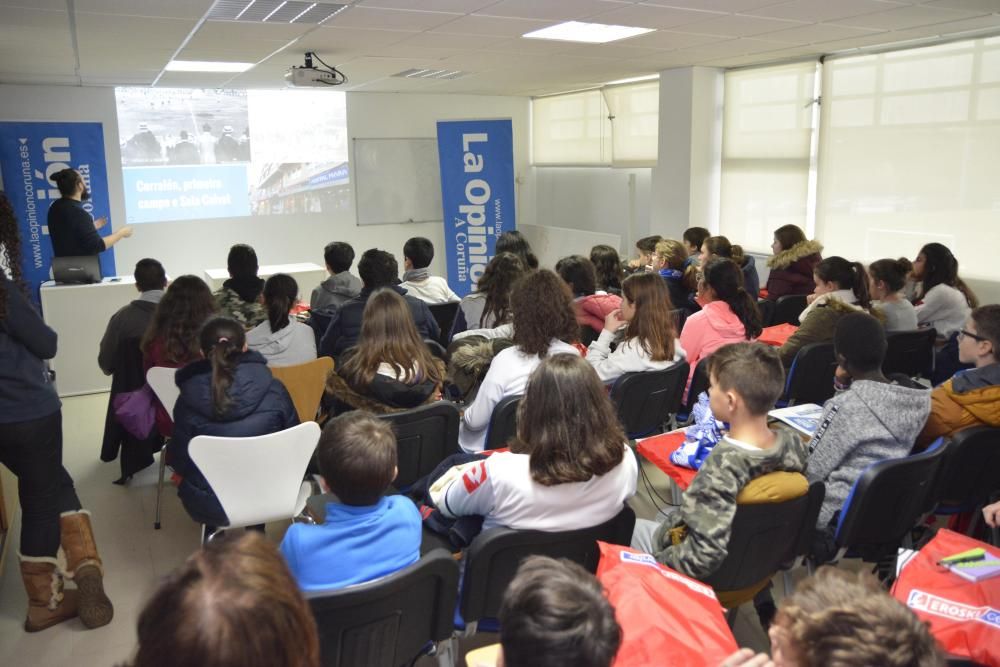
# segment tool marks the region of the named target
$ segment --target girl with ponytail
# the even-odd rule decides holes
[[[732,259],[742,270],[744,282],[744,288],[753,299],[757,299],[760,290],[759,276],[756,269],[754,256],[746,255],[741,246],[731,244],[726,236],[712,236],[704,240],[701,248],[702,262],[703,267],[712,257],[722,257]]]
[[[911,331],[919,328],[915,308],[903,295],[907,276],[912,268],[910,262],[886,258],[872,263],[869,267],[870,292],[873,299],[877,301],[877,307],[885,318],[885,333],[899,331]]]
[[[174,410],[174,434],[168,445],[170,460],[176,474],[182,478],[177,492],[190,516],[210,529],[228,524],[228,518],[213,491],[187,453],[191,438],[200,435],[231,437],[252,437],[277,432],[298,424],[299,420],[289,395],[282,384],[272,376],[262,355],[248,350],[243,326],[232,318],[217,317],[204,324],[199,335],[199,345],[202,358],[177,371],[176,383],[181,391]]]
[[[294,278],[286,274],[275,274],[265,281],[263,292],[264,302],[268,318],[249,331],[246,336],[249,349],[259,352],[267,361],[268,366],[288,366],[302,364],[314,360],[317,356],[315,335],[311,327],[290,317],[290,312],[298,300],[298,285]]]
[[[800,327],[778,351],[785,367],[789,369],[800,348],[811,343],[832,341],[837,324],[844,315],[854,312],[863,311],[873,315],[882,322],[885,318],[879,310],[873,309],[869,286],[869,277],[863,263],[848,261],[838,255],[821,260],[814,270],[815,291],[808,298],[809,304],[799,317]]]
[[[762,330],[762,320],[754,298],[750,296],[744,288],[742,271],[733,260],[721,257],[713,257],[704,265],[698,293],[703,310],[691,315],[685,322],[680,338],[680,343],[686,354],[690,365],[689,382],[699,361],[724,345],[757,339]]]

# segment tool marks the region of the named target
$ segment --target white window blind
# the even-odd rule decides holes
[[[612,153],[611,138],[611,125],[608,108],[599,89],[577,93],[534,99],[532,105],[533,162],[537,165],[610,165]]]
[[[1000,236],[1000,190],[996,166],[1000,156],[1000,37],[965,41],[875,55],[836,59],[826,62],[823,96],[823,122],[820,147],[817,234],[826,247],[826,252],[864,261],[903,256],[914,258],[923,244],[935,240],[949,246],[960,260],[961,275],[996,279],[996,241]]]
[[[796,224],[808,232],[810,213],[810,170],[815,118],[813,101],[815,94],[818,63],[809,62],[726,72],[723,137],[720,233],[749,250],[769,253],[774,230],[785,224]]]
[[[612,119],[612,165],[617,166],[656,166],[658,146],[659,80],[654,80],[637,84],[605,87],[602,91]]]

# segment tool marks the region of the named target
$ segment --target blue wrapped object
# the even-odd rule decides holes
[[[714,417],[709,406],[709,400],[707,392],[702,392],[692,410],[694,423],[686,429],[685,441],[670,456],[671,462],[677,465],[697,470],[708,456],[714,447],[722,438],[726,425]]]

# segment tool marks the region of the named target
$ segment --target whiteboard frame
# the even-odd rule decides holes
[[[377,222],[363,222],[360,204],[360,184],[362,180],[360,168],[355,167],[353,180],[354,202],[356,225],[365,227],[395,224],[411,224],[444,223],[443,206],[435,217],[424,219],[411,218],[399,220],[389,220]],[[354,165],[360,165],[357,150],[358,142],[394,141],[398,142],[413,141],[427,141],[434,142],[434,151],[437,156],[437,136],[432,137],[352,137],[350,149],[350,163]],[[438,192],[440,196],[440,165],[436,174]]]

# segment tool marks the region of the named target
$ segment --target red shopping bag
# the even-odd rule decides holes
[[[995,667],[1000,667],[1000,576],[975,583],[965,580],[937,563],[943,558],[970,549],[981,547],[995,553],[1000,550],[971,538],[942,528],[910,561],[903,569],[893,588],[893,596],[929,623],[933,635],[948,654]]]
[[[616,545],[598,542],[601,554],[597,575],[607,593],[623,632],[623,640],[613,667],[666,666],[715,667],[739,648],[725,620],[723,610],[710,586],[689,578],[657,562],[653,556]]]

